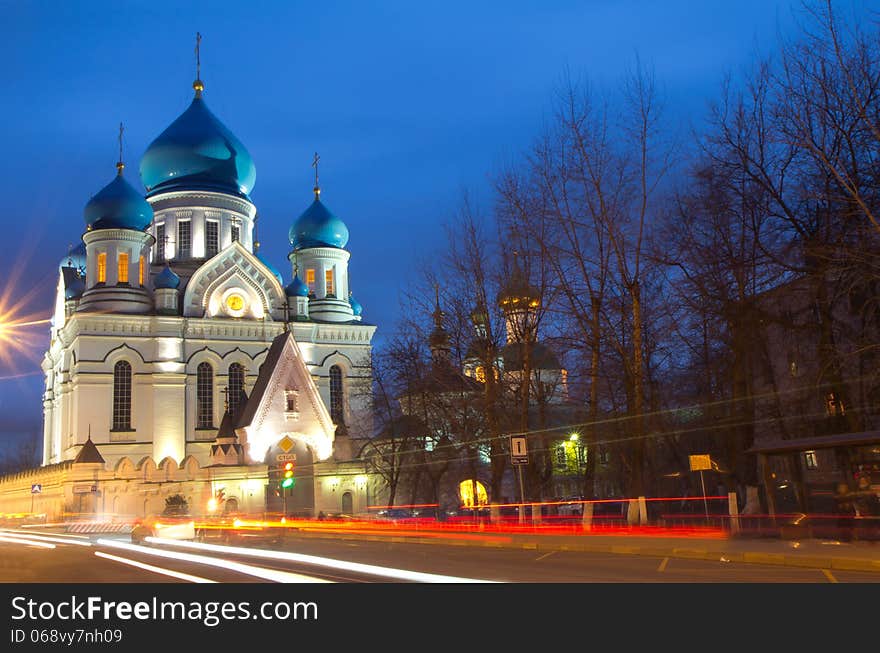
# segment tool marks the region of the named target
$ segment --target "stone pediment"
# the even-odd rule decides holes
[[[291,332],[284,332],[275,338],[264,362],[250,396],[239,418],[237,432],[251,462],[263,462],[266,452],[286,435],[303,442],[311,449],[316,460],[323,460],[332,455],[335,427]]]
[[[272,272],[254,255],[238,242],[234,242],[197,269],[188,282],[184,293],[183,314],[187,317],[214,317],[252,319],[272,319],[272,315],[281,310],[285,301],[284,291]]]

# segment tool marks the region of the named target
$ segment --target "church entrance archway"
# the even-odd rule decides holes
[[[353,497],[352,493],[347,491],[343,493],[342,498],[342,513],[346,515],[353,515]]]
[[[285,451],[277,444],[269,448],[264,461],[269,470],[269,485],[266,497],[266,511],[292,517],[310,518],[315,516],[315,494],[314,459],[310,448],[302,441],[294,438],[292,447]],[[285,488],[281,486],[284,475],[284,465],[289,462],[293,462],[293,484]]]

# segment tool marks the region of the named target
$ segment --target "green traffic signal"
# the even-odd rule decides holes
[[[293,477],[294,472],[293,471],[294,466],[292,462],[287,462],[284,467],[284,477],[280,484],[280,487],[286,489],[294,486],[295,480]]]

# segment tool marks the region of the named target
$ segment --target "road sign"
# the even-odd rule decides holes
[[[286,453],[290,451],[290,450],[295,444],[293,439],[286,435],[279,441],[278,445],[281,450]]]
[[[40,493],[42,492],[42,488],[41,484],[32,484],[31,489],[31,493],[34,494]]]
[[[511,462],[515,465],[528,464],[527,442],[525,437],[516,437],[510,436],[510,442]]]
[[[691,471],[712,470],[711,456],[707,454],[703,454],[701,455],[689,455],[690,469]]]
[[[72,489],[74,494],[80,494],[93,493],[97,491],[97,485],[74,485]]]
[[[279,462],[295,462],[297,457],[295,453],[287,453],[283,454],[278,454],[275,459]]]

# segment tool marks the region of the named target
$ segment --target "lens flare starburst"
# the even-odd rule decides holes
[[[51,322],[46,310],[40,311],[33,308],[37,301],[51,295],[51,287],[48,279],[41,283],[35,284],[23,292],[18,274],[12,274],[4,287],[0,288],[0,380],[19,378],[41,374],[40,361],[48,343],[48,326]]]

